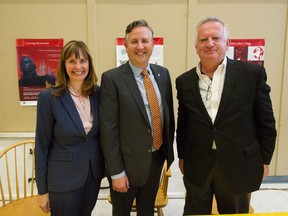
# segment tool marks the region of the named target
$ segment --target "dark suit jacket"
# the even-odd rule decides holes
[[[108,175],[115,175],[119,174],[123,171],[125,171],[131,185],[138,186],[144,185],[148,177],[150,171],[152,155],[151,153],[152,141],[151,129],[143,101],[131,68],[127,63],[102,74],[101,88],[100,117],[101,141],[102,147],[106,162]],[[172,92],[170,76],[168,70],[160,66],[151,64],[151,69],[154,75],[160,91],[162,99],[164,112],[164,128],[163,133],[164,143],[160,149],[167,159],[169,166],[174,159],[173,148],[174,133],[175,127],[174,121]]]
[[[276,134],[275,125],[271,102],[269,94],[270,88],[266,83],[266,73],[264,67],[240,61],[235,61],[228,59],[224,86],[218,112],[213,125],[200,96],[199,84],[198,83],[199,79],[195,68],[181,75],[176,79],[177,97],[179,104],[178,112],[177,135],[177,143],[178,157],[184,160],[184,168],[185,176],[195,184],[200,186],[204,183],[209,171],[211,156],[211,148],[214,139],[217,147],[217,158],[220,169],[219,172],[227,182],[224,182],[231,191],[244,193],[253,191],[259,189],[263,175],[263,164],[269,164],[274,150]]]
[[[90,100],[91,108],[93,115],[93,125],[90,132],[86,135],[82,122],[72,99],[68,91],[58,98],[51,94],[52,89],[48,89],[41,92],[38,98],[37,111],[36,141],[35,152],[35,161],[36,181],[39,195],[50,191],[57,192],[64,192],[74,190],[79,188],[84,184],[88,174],[89,166],[89,160],[91,165],[92,170],[95,177],[102,177],[104,170],[104,160],[100,146],[99,115],[99,100],[100,90],[97,86],[97,90],[89,96]]]

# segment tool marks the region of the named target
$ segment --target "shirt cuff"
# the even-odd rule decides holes
[[[126,175],[125,171],[121,172],[121,173],[116,175],[112,175],[111,178],[113,180],[118,179]]]

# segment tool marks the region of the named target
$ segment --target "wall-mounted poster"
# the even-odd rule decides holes
[[[164,41],[163,37],[154,37],[154,49],[149,62],[163,66],[163,41]],[[127,62],[128,60],[128,58],[124,44],[125,42],[125,38],[116,38],[116,63],[117,67]]]
[[[265,40],[263,39],[231,39],[230,42],[229,49],[226,54],[230,59],[246,61],[257,64],[264,65],[265,45]]]
[[[37,99],[40,92],[47,87],[55,84],[55,79],[60,55],[63,44],[63,39],[16,39],[17,58],[18,72],[18,79],[20,102],[20,106],[33,106],[37,105]]]

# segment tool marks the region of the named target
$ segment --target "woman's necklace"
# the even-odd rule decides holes
[[[71,85],[68,85],[68,89],[71,95],[72,95],[76,97],[81,97],[81,90],[79,94],[76,94],[76,92]]]
[[[79,101],[84,111],[85,109],[85,98],[84,96],[83,98],[81,94],[76,95],[78,94],[75,94],[75,92],[73,88],[69,86],[69,90],[70,94],[78,98]]]
[[[81,94],[77,95],[73,93],[69,90],[70,94],[76,97],[81,97],[81,95],[79,95]]]
[[[84,111],[85,109],[85,97],[84,99],[83,97],[81,102],[79,98],[79,101],[83,109]]]

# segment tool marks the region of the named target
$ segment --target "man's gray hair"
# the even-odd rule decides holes
[[[196,34],[197,36],[200,27],[204,24],[210,22],[217,22],[223,25],[224,29],[223,27],[224,31],[224,38],[227,40],[229,40],[229,32],[228,28],[222,20],[216,17],[212,17],[214,16],[205,18],[199,22],[196,28]]]

